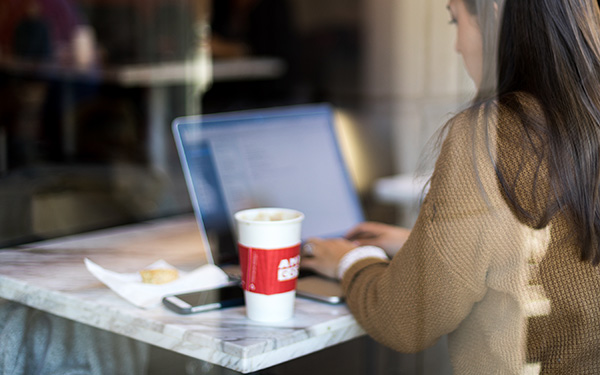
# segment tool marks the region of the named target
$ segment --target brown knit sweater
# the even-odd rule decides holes
[[[522,143],[522,126],[515,117],[503,112],[491,114],[480,110],[468,110],[456,116],[450,126],[433,174],[429,192],[423,202],[419,216],[408,241],[390,262],[374,259],[365,259],[354,264],[344,275],[342,282],[348,305],[358,321],[371,336],[382,343],[401,352],[416,352],[431,346],[444,334],[448,334],[449,351],[455,374],[510,374],[533,373],[562,374],[591,374],[600,372],[600,269],[580,261],[578,244],[566,216],[559,213],[542,229],[533,230],[545,205],[551,202],[545,168],[540,168],[541,178],[535,180],[537,161],[534,153]],[[514,211],[503,193],[489,157],[494,157],[509,182],[516,182],[516,199],[535,216],[526,218]],[[521,99],[534,120],[543,118],[533,100]]]

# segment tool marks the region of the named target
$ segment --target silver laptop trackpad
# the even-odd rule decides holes
[[[297,279],[297,296],[313,299],[324,302],[335,304],[343,302],[343,298],[341,285],[336,281],[330,280],[317,276],[308,276]]]

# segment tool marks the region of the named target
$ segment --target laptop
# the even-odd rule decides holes
[[[363,221],[364,217],[360,202],[341,153],[336,132],[334,110],[325,103],[205,115],[181,117],[173,120],[173,131],[193,208],[202,236],[208,259],[234,277],[239,273],[234,213],[240,210],[258,207],[279,207],[295,209],[305,214],[302,230],[302,240],[314,237],[326,238],[343,236],[350,228]],[[313,275],[298,279],[297,295],[333,303],[341,303],[341,288],[336,281]]]

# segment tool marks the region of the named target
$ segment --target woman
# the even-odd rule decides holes
[[[600,13],[594,0],[449,0],[448,9],[457,28],[456,47],[479,91],[471,107],[454,117],[446,127],[446,136],[418,219],[412,231],[374,223],[363,223],[349,233],[348,239],[310,240],[313,257],[303,260],[304,266],[341,280],[350,310],[369,334],[382,343],[404,353],[425,349],[446,333],[455,374],[514,374],[528,372],[573,374],[600,373],[600,268],[600,165]],[[397,253],[389,261],[384,251]]]

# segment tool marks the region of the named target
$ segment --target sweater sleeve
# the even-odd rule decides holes
[[[504,226],[502,197],[497,192],[497,183],[484,140],[489,136],[487,126],[481,122],[481,114],[465,113],[456,117],[444,142],[432,177],[430,189],[423,202],[419,216],[407,242],[391,261],[372,258],[356,262],[345,272],[342,283],[348,305],[357,320],[372,337],[385,345],[402,352],[416,352],[431,346],[443,335],[454,331],[486,293],[486,275],[493,253],[502,250],[505,236],[510,236],[510,231]]]

